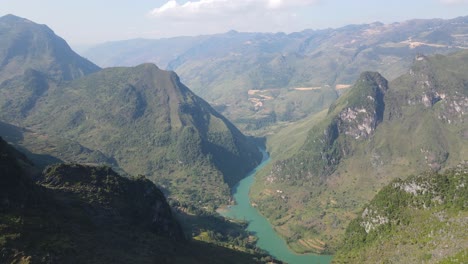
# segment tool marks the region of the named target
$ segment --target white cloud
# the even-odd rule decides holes
[[[158,18],[174,19],[179,20],[183,19],[206,18],[211,16],[214,17],[234,15],[243,15],[261,12],[284,11],[292,8],[312,5],[318,2],[318,0],[209,0],[189,1],[183,4],[179,4],[176,0],[170,0],[160,7],[153,9],[150,13],[151,16]]]
[[[313,6],[324,1],[322,0],[190,0],[184,3],[180,0],[166,0],[167,2],[161,6],[152,10],[148,15],[154,22],[152,30],[160,31],[166,33],[153,37],[161,37],[181,35],[191,35],[210,34],[226,32],[230,30],[236,30],[244,32],[290,32],[304,29],[303,22],[306,18],[304,16],[304,10],[315,7]],[[297,15],[301,12],[302,16]]]

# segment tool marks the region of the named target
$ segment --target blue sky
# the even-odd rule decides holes
[[[468,0],[189,0],[84,0],[76,1],[54,0],[0,0],[0,15],[12,14],[27,18],[41,24],[46,24],[73,46],[87,45],[109,41],[136,38],[158,38],[185,35],[195,35],[225,32],[231,29],[242,31],[276,32],[280,31],[287,32],[300,31],[307,28],[318,29],[378,21],[389,23],[415,18],[450,18],[468,15]]]

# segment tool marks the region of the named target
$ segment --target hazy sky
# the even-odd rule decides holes
[[[414,18],[450,18],[468,15],[468,0],[189,0],[81,0],[77,1],[59,0],[0,0],[0,16],[11,14],[27,18],[41,24],[46,24],[73,46],[134,38],[157,38],[184,35],[194,35],[224,32],[232,29],[242,31],[276,32],[281,31],[287,32],[300,31],[307,28],[318,29],[378,21],[389,23]]]

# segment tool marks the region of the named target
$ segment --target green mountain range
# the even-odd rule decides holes
[[[348,223],[357,216],[359,209],[374,197],[377,192],[395,178],[428,170],[435,171],[455,166],[468,158],[468,142],[466,121],[466,113],[468,109],[468,89],[467,84],[468,52],[464,51],[447,56],[438,55],[433,57],[417,56],[411,69],[405,74],[390,82],[375,72],[364,72],[351,89],[331,105],[329,109],[280,131],[267,140],[273,161],[259,174],[251,192],[252,198],[260,210],[286,239],[291,247],[298,251],[332,252],[336,249]]]
[[[156,40],[136,40],[107,44],[95,49],[106,63],[125,65],[102,69],[73,52],[65,42],[47,27],[12,15],[0,17],[0,219],[0,263],[252,263],[274,261],[255,246],[255,234],[246,231],[248,223],[225,219],[215,212],[218,206],[232,204],[231,191],[237,182],[259,163],[262,157],[258,147],[262,140],[246,136],[220,113],[225,114],[244,130],[264,136],[271,160],[256,176],[250,195],[251,202],[269,221],[295,252],[337,253],[336,263],[412,262],[449,263],[466,260],[466,234],[455,231],[466,229],[466,164],[468,157],[468,54],[466,50],[467,17],[445,20],[414,20],[386,25],[379,23],[288,34],[239,33],[234,31],[217,35]],[[151,63],[141,63],[149,59],[181,73],[182,79],[215,106],[211,106],[185,86],[175,72],[163,70]]]
[[[102,66],[134,66],[144,62],[154,62],[161,67],[176,71],[185,83],[243,130],[263,135],[271,131],[270,126],[275,125],[283,126],[283,122],[300,119],[327,107],[365,71],[379,71],[386,79],[391,80],[405,73],[411,64],[413,57],[420,53],[427,55],[437,53],[444,54],[467,48],[468,17],[461,17],[447,20],[439,19],[413,20],[389,24],[376,23],[357,25],[351,25],[336,29],[306,30],[289,34],[279,33],[246,33],[231,31],[227,33],[194,37],[183,37],[155,40],[141,39],[104,43],[88,50],[84,55]]]
[[[17,151],[0,138],[0,233],[1,263],[262,263],[269,258],[260,259],[263,255],[256,255],[235,251],[201,242],[187,240],[180,225],[175,217],[162,192],[150,181],[143,177],[123,178],[108,167],[97,167],[74,164],[59,164],[48,167],[41,173],[23,154]]]
[[[115,159],[121,168],[130,173],[149,175],[169,192],[179,192],[188,201],[213,202],[212,206],[227,202],[229,191],[227,183],[232,185],[257,163],[260,155],[254,144],[249,144],[247,139],[223,117],[214,111],[209,105],[189,91],[178,79],[174,73],[163,71],[150,63],[133,68],[110,68],[51,89],[24,119],[9,120],[10,114],[3,115],[4,121],[19,122],[24,126],[47,134],[71,139],[91,149],[96,149]]]
[[[133,244],[135,251],[146,254],[139,258],[135,256],[123,257],[119,260],[126,264],[134,257],[136,262],[152,262],[155,258],[155,254],[173,248],[181,248],[180,252],[168,250],[159,260],[165,262],[207,262],[207,256],[220,255],[219,261],[223,263],[258,262],[253,258],[270,258],[255,247],[256,239],[247,232],[245,223],[228,221],[215,214],[214,209],[221,205],[230,203],[230,188],[261,160],[261,154],[252,139],[245,137],[239,130],[181,83],[175,73],[159,70],[154,64],[145,64],[132,68],[112,68],[103,70],[73,52],[66,43],[46,27],[22,18],[9,15],[0,18],[4,37],[1,56],[4,66],[0,67],[2,79],[0,83],[0,135],[26,154],[37,166],[38,171],[50,164],[63,163],[82,163],[93,166],[102,165],[111,166],[122,175],[145,175],[158,185],[173,206],[172,208],[187,236],[196,239],[189,245],[169,243],[164,240],[150,238],[146,241]],[[118,251],[131,234],[124,234],[121,240],[104,248],[108,251],[102,258],[92,259],[101,252],[92,251],[78,256],[84,260],[88,257],[97,263],[108,262],[120,257]],[[23,232],[28,232],[48,217],[56,217],[56,224],[71,222],[72,228],[89,222],[84,215],[69,219],[59,215],[35,215],[40,219]],[[106,239],[114,240],[109,234],[115,231],[114,227],[85,246],[96,247]],[[24,255],[26,259],[37,253],[49,255],[54,245],[45,240],[49,250],[35,249]],[[95,169],[84,167],[83,177],[76,181],[77,189],[86,182],[86,175],[94,175]],[[28,237],[12,247],[13,252],[26,250],[18,247],[25,243],[40,243],[34,238]],[[109,174],[108,170],[97,169],[97,174]],[[19,260],[10,258],[14,253],[7,253],[9,263]],[[84,235],[73,243],[84,243]],[[89,203],[89,196],[77,203]],[[131,202],[126,197],[118,203]],[[66,167],[64,173],[71,173],[72,169]],[[27,214],[30,210],[26,208],[20,214]],[[88,249],[72,246],[79,251]],[[71,252],[60,252],[61,257]],[[19,49],[18,43],[27,47]],[[89,186],[89,193],[96,191]],[[141,233],[145,238],[147,230]],[[8,222],[5,232],[9,232]],[[128,230],[132,224],[126,223]],[[66,233],[72,237],[76,233]]]
[[[3,60],[10,64],[18,64],[17,58],[25,58],[32,63],[22,66],[26,69],[20,74],[13,74],[0,84],[0,119],[10,125],[14,125],[48,140],[52,145],[43,144],[42,149],[37,140],[22,140],[23,148],[48,155],[55,155],[57,159],[77,162],[82,160],[70,160],[70,155],[57,149],[69,148],[74,145],[80,148],[75,159],[85,156],[82,152],[94,154],[94,159],[85,162],[94,163],[105,162],[133,175],[140,174],[146,175],[164,189],[167,195],[183,207],[212,208],[229,203],[230,188],[261,160],[261,155],[256,146],[226,119],[181,83],[175,73],[161,70],[151,63],[129,68],[111,68],[100,70],[96,67],[89,67],[97,72],[71,80],[68,69],[80,69],[81,74],[92,73],[79,67],[90,63],[71,51],[65,44],[55,49],[52,43],[63,43],[48,28],[14,16],[5,16],[0,19],[1,24],[13,33],[25,37],[20,41],[34,45],[17,53],[14,57],[6,56]],[[6,54],[13,53],[17,45],[6,45]],[[9,67],[2,67],[0,71],[5,77],[9,72]],[[39,57],[34,54],[51,54],[46,57]],[[62,62],[54,65],[50,67],[50,61]],[[48,33],[42,38],[35,37],[44,33]],[[68,60],[61,59],[62,53]]]

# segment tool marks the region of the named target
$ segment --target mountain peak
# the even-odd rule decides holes
[[[380,27],[385,25],[385,24],[379,21],[376,21],[372,23],[369,25],[375,27]]]
[[[381,89],[385,91],[388,89],[388,81],[379,73],[377,72],[367,71],[362,73],[361,74],[359,78],[357,82],[362,81],[370,82],[376,85]]]
[[[73,51],[65,41],[54,33],[50,28],[45,25],[38,24],[26,19],[10,14],[0,18],[0,34],[2,37],[0,48],[0,82],[24,74],[22,73],[30,68],[45,74],[52,79],[57,80],[71,80],[99,70],[100,68],[89,61],[81,57]]]
[[[359,79],[362,79],[368,81],[372,81],[378,83],[384,84],[388,82],[387,81],[380,73],[371,71],[366,71],[360,74]]]
[[[153,69],[160,70],[160,69],[156,64],[152,63],[143,63],[137,66],[138,67],[149,69]]]
[[[239,32],[235,30],[231,30],[225,33],[228,35],[234,35],[239,33]]]
[[[0,22],[31,22],[31,21],[25,18],[20,17],[12,14],[8,14],[1,17],[0,18]]]

